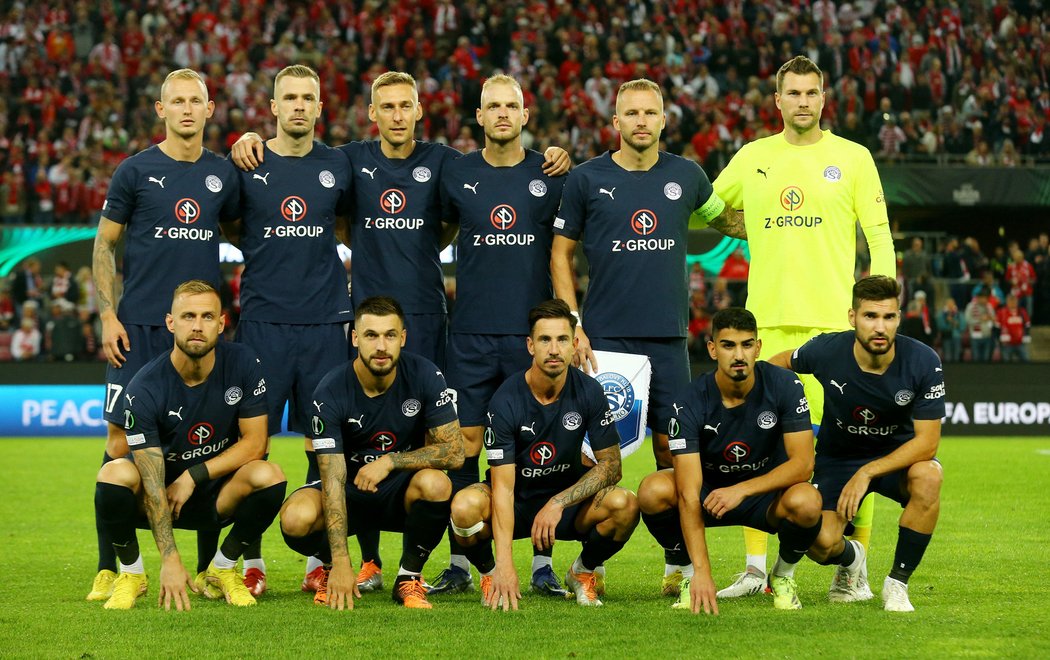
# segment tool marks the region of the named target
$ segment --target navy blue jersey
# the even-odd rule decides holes
[[[558,401],[545,405],[537,401],[525,379],[525,371],[518,372],[501,385],[490,402],[489,423],[483,436],[489,466],[516,465],[515,489],[515,498],[528,499],[536,497],[547,498],[573,485],[589,469],[582,465],[582,449],[584,436],[588,434],[593,452],[619,445],[619,436],[602,385],[578,369],[571,368]]]
[[[783,436],[787,434],[811,429],[808,403],[801,383],[791,371],[759,361],[755,365],[755,384],[741,405],[725,408],[713,371],[698,377],[677,398],[674,404],[674,416],[668,425],[669,447],[673,455],[700,453],[703,477],[704,487],[717,488],[730,486],[766,473],[787,460]]]
[[[342,152],[314,140],[312,151],[301,157],[282,157],[266,147],[263,165],[251,172],[239,172],[241,179],[242,232],[241,246],[245,259],[241,293],[242,319],[275,323],[304,324],[347,322],[353,319],[345,268],[337,252],[335,230],[337,215],[348,216],[352,183],[349,162]]]
[[[447,388],[443,375],[432,362],[414,354],[401,352],[395,379],[388,391],[371,398],[363,391],[355,373],[352,361],[330,370],[318,385],[313,398],[313,447],[318,454],[345,454],[348,472],[355,473],[363,465],[386,453],[410,451],[424,447],[427,431],[457,420],[453,392]]]
[[[192,279],[203,279],[218,289],[222,281],[219,264],[220,222],[235,220],[239,215],[240,181],[232,164],[205,148],[197,162],[175,161],[157,147],[153,146],[121,162],[114,173],[101,214],[108,219],[125,226],[123,266],[123,292],[118,308],[118,318],[125,324],[162,326],[170,307],[172,294],[179,284]]]
[[[457,303],[452,314],[451,329],[454,333],[528,335],[528,311],[538,304],[553,297],[549,268],[553,223],[566,177],[547,177],[542,171],[544,156],[528,149],[524,161],[512,167],[494,167],[486,162],[480,151],[460,157],[447,164],[441,179],[444,219],[460,224],[457,257]]]
[[[238,441],[239,433],[238,420],[267,415],[266,387],[258,360],[252,350],[244,345],[220,341],[215,348],[216,363],[207,381],[195,386],[187,386],[170,361],[170,352],[165,352],[151,361],[135,375],[124,394],[124,424],[129,449],[136,450],[152,447],[160,447],[165,457],[165,484],[169,485],[189,467],[206,461]]]
[[[888,454],[914,437],[914,420],[935,420],[945,417],[945,386],[940,358],[931,348],[914,339],[897,334],[896,355],[884,374],[862,372],[853,354],[855,333],[851,330],[818,335],[792,353],[792,367],[799,373],[813,374],[825,390],[824,417],[818,433],[817,454],[848,458],[874,458]]]
[[[686,337],[688,302],[686,259],[689,216],[704,204],[713,193],[711,184],[703,170],[692,161],[660,151],[658,162],[647,172],[628,171],[616,164],[608,153],[590,160],[576,168],[568,175],[554,227],[555,234],[582,241],[589,268],[589,282],[582,313],[588,335],[598,337]]]
[[[355,305],[369,297],[383,295],[397,298],[406,314],[433,314],[446,312],[446,304],[440,259],[442,224],[439,180],[445,164],[461,153],[441,144],[417,142],[411,155],[405,159],[389,159],[382,153],[379,141],[351,142],[338,148],[349,156],[354,177],[354,204],[352,214],[353,265],[351,270],[352,294]]]

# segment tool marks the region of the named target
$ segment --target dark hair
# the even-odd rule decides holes
[[[397,315],[404,327],[405,322],[405,315],[400,305],[394,298],[386,296],[374,296],[366,299],[360,303],[355,312],[355,318],[360,318],[365,315],[384,316],[393,315]]]
[[[573,315],[567,303],[560,299],[553,299],[538,304],[530,310],[528,317],[529,329],[529,333],[531,334],[535,325],[539,320],[546,319],[565,319],[569,322],[571,330],[575,331],[577,320]]]
[[[757,322],[752,312],[740,307],[729,307],[716,313],[712,319],[712,336],[716,336],[722,329],[732,329],[755,333],[757,336]]]
[[[901,292],[900,286],[896,279],[882,275],[874,275],[862,279],[854,284],[852,294],[852,306],[854,310],[859,309],[860,303],[864,301],[880,301],[890,299],[899,299]]]
[[[799,55],[786,62],[781,66],[776,75],[776,89],[778,93],[782,93],[784,76],[788,73],[799,75],[817,74],[820,79],[821,88],[823,88],[823,75],[821,70],[817,64],[805,56]]]

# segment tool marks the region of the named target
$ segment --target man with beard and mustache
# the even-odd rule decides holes
[[[268,391],[270,435],[281,433],[284,407],[289,403],[288,430],[304,434],[306,451],[311,453],[310,434],[311,397],[322,376],[334,366],[345,361],[347,324],[353,319],[345,269],[337,250],[337,234],[346,237],[352,183],[349,162],[343,153],[314,139],[316,122],[322,111],[319,76],[309,67],[292,64],[276,74],[271,109],[277,120],[277,136],[265,142],[266,162],[252,172],[239,172],[241,183],[241,219],[231,227],[246,260],[241,283],[241,312],[235,339],[254,348],[261,360]],[[245,577],[255,596],[266,590],[265,567],[258,548],[252,548],[245,554]],[[316,480],[316,472],[308,470],[306,481]]]
[[[823,528],[809,554],[818,563],[840,566],[848,581],[842,588],[852,589],[860,579],[866,581],[863,545],[854,540],[847,541],[842,535],[866,495],[874,491],[900,503],[904,509],[899,521],[899,534],[892,568],[883,585],[882,598],[886,611],[914,611],[908,596],[908,580],[924,555],[939,515],[942,468],[936,457],[945,409],[945,388],[941,363],[935,351],[915,339],[896,335],[900,320],[898,281],[884,276],[871,276],[855,283],[849,321],[854,330],[820,335],[793,351],[778,353],[769,362],[803,373],[813,374],[826,391],[825,420],[818,434],[813,482],[823,496]]]
[[[556,539],[583,541],[583,549],[566,574],[566,584],[581,606],[601,606],[602,589],[596,570],[625,545],[638,523],[637,497],[617,484],[622,476],[619,437],[602,385],[571,366],[576,347],[575,320],[564,300],[540,302],[527,315],[529,331],[525,343],[533,364],[506,380],[491,399],[484,439],[490,471],[485,481],[460,490],[452,503],[452,530],[481,575],[482,603],[492,608],[517,609],[521,593],[512,555],[513,539],[530,538],[535,549],[549,548]],[[581,451],[587,435],[597,461],[590,467],[583,464]]]
[[[761,347],[755,317],[745,309],[734,307],[718,312],[712,319],[713,338],[707,342],[709,354],[718,364],[715,370],[696,379],[676,397],[667,433],[675,467],[647,475],[638,489],[643,522],[663,548],[684,548],[691,560],[691,574],[682,581],[680,596],[673,607],[717,615],[716,594],[704,529],[715,526],[746,525],[779,535],[779,556],[769,579],[776,609],[801,609],[793,576],[795,567],[816,539],[821,527],[821,494],[808,482],[814,465],[813,435],[804,388],[793,372],[758,360]]]
[[[434,363],[402,350],[406,339],[403,311],[396,300],[386,297],[371,297],[357,306],[352,341],[357,350],[357,358],[326,373],[312,399],[311,435],[321,478],[300,488],[289,497],[281,511],[281,529],[290,548],[308,557],[319,557],[323,565],[313,602],[335,609],[352,608],[360,593],[347,549],[347,536],[364,529],[403,532],[403,551],[392,594],[395,601],[409,608],[430,609],[421,575],[426,559],[440,541],[449,519],[452,485],[444,470],[458,469],[463,463],[464,446],[452,394]]]
[[[251,606],[257,603],[236,570],[236,562],[245,547],[255,543],[274,520],[284,497],[286,481],[280,467],[263,459],[268,446],[266,388],[255,352],[246,346],[218,341],[224,325],[219,294],[210,283],[195,279],[177,286],[166,322],[168,331],[174,335],[174,348],[152,360],[138,372],[124,392],[124,428],[133,459],[121,458],[105,463],[97,475],[95,507],[122,566],[105,609],[130,609],[147,590],[147,581],[135,531],[136,526],[152,529],[161,557],[159,605],[190,610],[187,588],[200,593],[201,580],[194,581],[183,565],[171,529],[219,530],[232,522],[232,528],[205,571],[206,586],[217,590],[233,606]]]
[[[170,350],[171,338],[164,324],[170,292],[183,282],[199,277],[218,288],[222,280],[219,262],[219,230],[238,217],[240,183],[233,165],[202,146],[206,123],[215,109],[203,80],[196,71],[181,68],[166,75],[154,110],[164,122],[165,140],[121,162],[114,173],[101,214],[93,251],[93,274],[102,329],[102,347],[107,359],[104,417],[107,423],[107,439],[103,463],[127,455],[122,397],[131,380],[146,363]],[[101,521],[96,520],[99,553],[98,572],[86,600],[107,600],[112,593],[118,563],[109,539],[105,538]],[[197,571],[203,588],[204,573],[219,541],[209,530],[199,533]],[[123,240],[123,286],[118,305],[116,246]]]
[[[653,431],[653,450],[658,468],[672,465],[665,432],[674,396],[689,383],[688,333],[687,242],[691,216],[725,233],[744,238],[743,220],[716,195],[704,171],[695,162],[660,151],[660,136],[666,121],[661,87],[652,81],[641,79],[625,82],[618,91],[613,125],[620,135],[620,149],[589,160],[568,175],[555,222],[550,271],[556,297],[565,300],[578,319],[576,363],[587,371],[599,369],[592,349],[648,356],[652,368],[648,425]],[[667,552],[663,593],[675,595],[689,560],[682,551]],[[589,283],[582,311],[578,304],[573,266],[577,244],[582,242],[589,269]]]
[[[528,310],[553,296],[549,269],[553,222],[566,178],[544,175],[544,155],[522,147],[521,132],[529,117],[520,85],[514,78],[498,74],[485,81],[476,117],[485,134],[485,148],[447,163],[441,177],[444,218],[458,226],[457,302],[452,315],[446,369],[449,384],[458,392],[457,407],[466,445],[464,469],[450,473],[455,493],[479,480],[478,461],[490,398],[507,378],[531,364],[526,345]],[[450,533],[451,563],[432,583],[431,594],[465,591],[473,586],[468,558]],[[552,568],[549,547],[534,557],[531,585],[535,592],[558,597],[566,596]]]

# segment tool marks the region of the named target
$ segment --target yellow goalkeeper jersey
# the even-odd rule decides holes
[[[823,137],[813,145],[795,146],[788,143],[782,133],[745,144],[714,183],[715,193],[734,209],[743,210],[751,258],[746,307],[755,314],[759,327],[847,328],[856,259],[856,224],[859,220],[872,249],[872,274],[896,275],[886,205],[878,171],[867,148],[823,130]]]

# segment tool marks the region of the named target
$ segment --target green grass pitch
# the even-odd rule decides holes
[[[1050,617],[1045,599],[1050,577],[1047,524],[1050,519],[1050,439],[951,438],[943,440],[940,453],[946,474],[940,523],[925,560],[911,580],[911,598],[918,611],[909,615],[883,613],[878,595],[893,552],[899,507],[880,498],[868,566],[876,599],[864,604],[832,605],[825,600],[833,569],[804,560],[796,572],[804,609],[797,612],[775,612],[768,597],[722,601],[720,617],[699,617],[669,608],[669,600],[659,595],[663,556],[642,524],[621,554],[608,561],[608,594],[603,608],[592,610],[526,593],[519,613],[485,612],[475,593],[433,598],[433,611],[407,611],[394,606],[388,592],[366,595],[351,613],[318,609],[299,588],[304,561],[285,546],[275,524],[263,542],[270,589],[255,608],[243,611],[195,597],[190,613],[158,610],[156,582],[131,612],[109,612],[83,600],[95,571],[96,554],[92,510],[93,481],[102,451],[102,440],[46,439],[0,440],[0,572],[0,657],[96,658],[321,657],[347,652],[359,657],[727,657],[843,658],[1050,657]],[[743,564],[743,543],[738,529],[719,529],[708,533],[716,584],[726,585]],[[297,486],[306,469],[299,439],[276,438],[272,454]],[[626,460],[623,484],[634,489],[653,463],[646,448]],[[391,580],[400,550],[400,536],[384,533],[382,551]],[[150,534],[139,532],[148,574],[156,579],[160,563]],[[579,544],[564,542],[555,547],[555,566],[561,575],[579,550]],[[189,570],[195,561],[193,536],[181,532],[176,536]],[[521,541],[514,548],[526,588],[530,549]],[[441,545],[426,568],[431,577],[447,563],[447,545]]]

